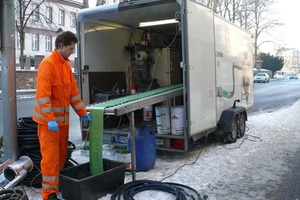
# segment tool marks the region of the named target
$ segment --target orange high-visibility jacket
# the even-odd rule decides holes
[[[80,117],[86,114],[87,112],[81,99],[79,93],[69,62],[71,60],[66,60],[55,50],[53,50],[51,55],[42,60],[42,62],[40,63],[37,75],[37,80],[36,95],[34,111],[33,120],[38,123],[47,125],[47,122],[54,120],[56,120],[59,126],[65,125],[69,125],[69,109],[71,105],[75,111]]]

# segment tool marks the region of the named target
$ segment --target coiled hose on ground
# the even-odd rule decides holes
[[[42,157],[40,151],[40,147],[37,132],[37,123],[33,121],[31,117],[18,118],[17,125],[18,140],[19,152],[20,156],[25,155],[29,157],[33,162],[35,167],[34,168],[31,172],[28,172],[27,176],[23,179],[21,183],[25,184],[27,186],[31,187],[31,186],[39,188],[41,188],[42,177],[40,173],[40,162]],[[69,166],[74,166],[74,164],[78,164],[73,160],[71,159],[71,155],[73,151],[76,147],[74,144],[69,141],[68,152],[67,158],[66,161],[64,168],[71,167]]]
[[[4,190],[0,191],[0,200],[28,200],[28,196],[26,195],[25,191],[24,191],[20,189],[15,190],[11,189],[7,190]]]
[[[111,197],[111,200],[118,200],[122,199],[127,200],[132,200],[136,194],[145,191],[160,191],[168,193],[174,195],[176,200],[184,200],[189,199],[198,200],[202,200],[201,195],[194,189],[188,186],[176,183],[164,182],[155,181],[149,180],[136,180],[138,181],[129,182],[118,188]]]

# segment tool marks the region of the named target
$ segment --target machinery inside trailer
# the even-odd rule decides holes
[[[102,102],[116,98],[125,97],[134,93],[144,93],[156,89],[183,83],[183,74],[181,66],[182,56],[182,43],[180,19],[180,5],[175,1],[167,1],[163,3],[156,4],[154,0],[152,3],[139,4],[139,2],[132,4],[125,2],[118,4],[118,7],[105,7],[106,12],[97,12],[79,15],[80,27],[84,33],[80,35],[81,39],[81,48],[84,49],[81,54],[81,65],[86,68],[82,72],[82,87],[83,99],[86,105],[95,105]],[[104,143],[109,143],[113,142],[118,144],[126,142],[126,138],[129,132],[128,128],[123,128],[129,125],[128,111],[122,115],[110,114],[106,111],[104,118]],[[182,88],[180,94],[148,105],[140,104],[144,99],[138,100],[133,103],[136,122],[150,124],[156,132],[154,107],[159,106],[183,106]],[[180,144],[184,143],[184,136],[173,136],[169,134],[168,139],[157,139],[159,145],[158,149],[169,149],[171,145],[171,140],[181,140]],[[151,105],[152,112],[152,116],[150,120],[144,120],[143,106],[148,106]],[[179,150],[186,150],[184,145],[180,145]],[[118,106],[125,108],[126,104]],[[99,48],[101,46],[106,48]]]
[[[85,34],[81,36],[83,41],[81,45],[85,53],[81,57],[83,65],[88,66],[88,81],[83,86],[83,90],[87,92],[86,103],[94,103],[106,99],[113,98],[127,94],[130,94],[132,87],[136,87],[137,92],[142,92],[161,87],[182,83],[182,71],[180,67],[181,57],[181,42],[180,23],[175,19],[179,17],[179,6],[177,3],[145,6],[144,9],[132,7],[125,2],[119,4],[118,11],[106,15],[103,14],[93,21],[83,22],[81,27]],[[115,95],[107,95],[101,96],[101,93],[110,93]],[[97,48],[97,46],[103,46],[107,48]]]

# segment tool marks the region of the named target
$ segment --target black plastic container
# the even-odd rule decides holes
[[[90,169],[90,163],[81,164],[76,166],[67,168],[62,170],[60,174],[60,190],[64,199],[70,200],[74,199],[79,200],[93,199],[97,199],[109,193],[113,193],[116,189],[124,184],[124,180],[126,168],[126,164],[124,163],[103,159],[104,171],[103,173],[91,176]]]

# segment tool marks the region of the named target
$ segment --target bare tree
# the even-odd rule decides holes
[[[35,1],[34,0],[35,6],[34,7],[32,6],[33,4],[32,0],[25,1],[23,0],[17,0],[16,5],[17,6],[16,11],[16,29],[18,33],[19,37],[20,49],[20,65],[23,70],[25,63],[24,57],[25,41],[25,30],[27,26],[27,25],[32,18],[31,17],[35,15],[39,8],[41,4],[43,4],[45,0]]]
[[[274,28],[279,26],[282,25],[282,24],[279,19],[274,18],[271,7],[276,2],[273,0],[252,0],[248,5],[252,18],[250,30],[253,34],[254,40],[254,55],[257,59],[259,46],[267,42],[272,42],[270,41],[260,41],[259,38],[264,34],[269,34],[270,36],[270,31],[274,30]]]
[[[245,29],[245,30],[249,30],[250,24],[249,22],[250,20],[251,13],[249,9],[249,0],[243,0],[241,4],[240,8],[238,12],[240,13],[238,13],[239,19],[238,17],[239,26]]]
[[[25,63],[25,57],[24,53],[25,47],[25,33],[33,31],[38,34],[45,35],[45,33],[55,35],[62,30],[53,20],[52,12],[53,6],[57,7],[61,10],[66,10],[63,3],[62,5],[58,0],[16,0],[16,29],[18,33],[18,43],[20,51],[19,60],[20,65],[21,69],[24,69]],[[88,0],[84,0],[84,5],[88,7]],[[71,12],[65,12],[65,15],[72,14],[76,14]],[[47,9],[49,9],[52,11],[47,12]]]
[[[234,23],[238,25],[244,29],[251,32],[254,38],[254,55],[257,59],[259,47],[263,44],[272,41],[260,39],[264,35],[271,35],[271,31],[276,27],[282,25],[279,20],[279,19],[274,18],[271,7],[277,2],[274,0],[216,0],[196,0],[199,2],[213,9],[214,12]]]

